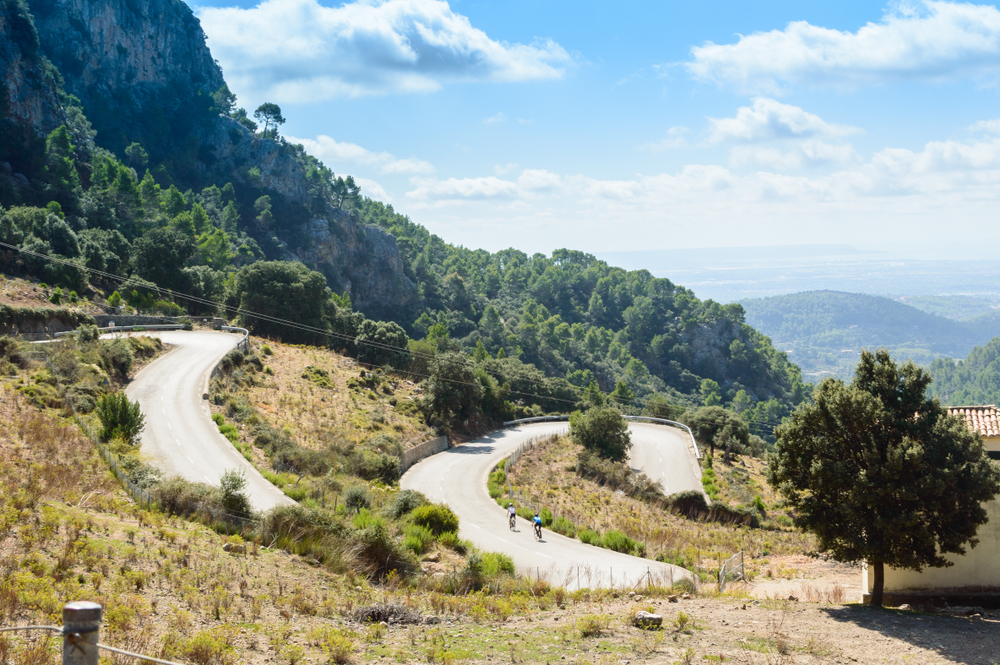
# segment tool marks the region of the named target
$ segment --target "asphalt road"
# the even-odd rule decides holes
[[[255,510],[266,510],[277,505],[294,503],[250,465],[226,438],[220,434],[216,425],[212,420],[208,402],[201,397],[207,391],[210,372],[217,362],[239,342],[240,335],[211,331],[151,331],[143,334],[154,336],[175,347],[139,372],[126,389],[126,393],[132,400],[137,400],[146,419],[142,440],[142,452],[147,461],[169,476],[179,476],[187,480],[218,485],[223,472],[231,469],[244,470],[247,480],[247,493]]]
[[[632,435],[632,446],[629,456],[629,467],[636,471],[642,471],[649,477],[660,484],[665,494],[670,495],[685,491],[702,491],[700,470],[693,456],[690,441],[685,431],[668,426],[631,422],[629,428]]]
[[[448,504],[460,518],[460,536],[471,541],[483,550],[502,552],[511,556],[520,573],[542,578],[570,589],[585,587],[631,587],[648,571],[658,581],[668,582],[690,576],[689,572],[679,567],[598,548],[544,529],[542,541],[536,541],[529,524],[518,517],[516,531],[509,530],[505,511],[487,494],[486,481],[491,469],[525,441],[567,431],[567,422],[526,425],[498,432],[429,457],[410,468],[401,480],[401,487],[422,492],[431,500]],[[631,424],[635,449],[642,450],[643,459],[656,459],[658,467],[650,470],[656,478],[667,477],[673,491],[688,489],[694,474],[693,466],[687,457],[678,463],[679,456],[671,450],[679,447],[681,456],[685,456],[686,436],[675,436],[673,428],[643,424]],[[665,471],[668,461],[677,467],[674,475]],[[663,467],[657,460],[664,458]]]

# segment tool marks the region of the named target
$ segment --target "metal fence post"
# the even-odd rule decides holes
[[[65,605],[63,609],[63,632],[64,640],[62,661],[63,665],[98,665],[98,645],[99,630],[102,620],[102,608],[99,604],[88,601],[75,601]]]

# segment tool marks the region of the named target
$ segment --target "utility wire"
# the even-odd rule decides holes
[[[403,348],[368,340],[361,340],[357,337],[322,328],[227,305],[223,303],[160,287],[154,284],[156,290],[176,299],[180,299],[208,307],[221,308],[227,313],[231,312],[299,330],[333,338],[352,343],[400,353],[408,353],[412,356],[426,360],[434,359],[434,355],[411,351]],[[0,240],[0,246],[47,261],[72,267],[89,273],[119,284],[124,284],[129,278],[85,266],[65,259],[28,250]],[[579,401],[533,393],[511,390],[510,394],[559,402],[575,406]],[[647,405],[649,399],[628,401],[609,392],[604,397],[624,406],[634,405],[640,407]],[[451,379],[439,379],[455,385],[478,386],[478,383],[458,381]],[[429,375],[406,370],[410,374],[428,379]],[[359,361],[359,363],[372,367],[377,366]]]

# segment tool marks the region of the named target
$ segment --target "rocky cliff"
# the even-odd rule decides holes
[[[278,241],[270,258],[298,259],[326,275],[333,289],[350,292],[355,307],[374,317],[400,312],[416,299],[416,285],[405,276],[394,238],[380,231],[363,227],[352,216],[331,208],[308,211],[309,189],[305,171],[290,148],[276,141],[258,138],[235,121],[214,112],[212,94],[224,84],[222,72],[209,51],[198,20],[183,0],[28,0],[38,35],[35,51],[47,57],[63,75],[65,91],[78,97],[97,134],[96,143],[122,157],[126,146],[137,141],[148,150],[151,166],[157,165],[183,188],[195,189],[232,182],[239,188],[280,199],[285,219],[277,219]],[[10,101],[0,112],[36,139],[62,123],[54,92],[33,85],[45,69],[41,57],[27,58],[24,48],[0,38],[0,61]],[[15,35],[15,23],[8,8],[20,6],[19,0],[0,0],[0,35]]]
[[[67,122],[58,99],[58,89],[52,70],[46,67],[40,53],[37,35],[33,27],[31,16],[23,5],[11,2],[0,2],[0,179],[17,187],[27,185],[26,177],[19,172],[31,169],[32,145],[37,142],[40,134],[46,133]]]

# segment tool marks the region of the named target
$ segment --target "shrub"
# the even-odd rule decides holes
[[[482,555],[482,572],[489,576],[497,576],[501,574],[515,575],[515,566],[512,558],[506,554],[495,552],[487,552]]]
[[[404,531],[404,547],[412,551],[416,554],[422,554],[434,541],[434,536],[428,528],[415,524],[406,527]]]
[[[344,665],[350,662],[354,646],[354,640],[355,634],[351,631],[343,629],[324,627],[316,629],[310,636],[313,640],[317,641],[329,661],[337,665]]]
[[[50,296],[49,301],[54,304],[59,305],[61,304],[63,293],[61,287],[57,287]]]
[[[551,510],[547,508],[543,508],[540,515],[542,522],[543,526],[548,527],[552,526],[553,520],[553,516]]]
[[[603,546],[602,538],[599,532],[588,528],[586,528],[579,531],[578,536],[581,541],[587,544],[599,547]]]
[[[220,486],[222,504],[225,510],[239,517],[249,517],[252,513],[252,507],[245,490],[247,482],[245,474],[242,470],[227,470],[221,475]]]
[[[77,339],[81,342],[91,342],[96,341],[99,337],[99,331],[96,325],[84,324],[77,329]]]
[[[576,527],[572,522],[563,516],[559,516],[551,525],[551,530],[564,536],[572,538],[576,536]]]
[[[609,624],[609,617],[593,614],[588,614],[578,619],[576,623],[577,628],[582,638],[600,636],[604,630],[606,630]]]
[[[409,513],[418,507],[427,503],[427,499],[421,493],[411,490],[402,490],[396,494],[388,505],[385,510],[386,514],[392,519],[398,519],[404,515]]]
[[[414,523],[426,526],[434,535],[439,535],[445,532],[457,532],[459,525],[459,519],[447,506],[440,504],[426,504],[416,508],[412,512],[412,518]]]
[[[354,534],[349,550],[349,556],[353,561],[355,569],[376,578],[383,578],[392,570],[407,574],[416,567],[405,550],[398,544],[384,524],[375,524]]]
[[[273,356],[274,353],[272,349],[269,345],[265,344],[261,346],[261,350],[264,356]]]
[[[127,339],[116,339],[109,341],[101,342],[100,347],[101,364],[103,369],[110,374],[114,373],[122,378],[126,378],[134,363],[134,354],[131,346]]]
[[[362,485],[353,485],[345,490],[343,497],[345,507],[349,510],[357,512],[364,508],[370,508],[371,503],[367,488]]]
[[[109,307],[116,308],[120,307],[122,301],[122,297],[118,291],[116,290],[108,297],[107,302]]]
[[[113,438],[120,437],[135,446],[145,425],[145,419],[140,409],[138,402],[131,402],[123,392],[109,393],[101,397],[95,406],[95,410],[102,427],[100,438],[106,442]]]
[[[602,542],[602,547],[622,553],[630,553],[637,548],[637,543],[623,532],[615,530],[612,530],[603,535]]]
[[[438,537],[439,543],[461,555],[465,555],[468,551],[472,550],[472,545],[467,541],[459,538],[456,532],[445,532]]]

